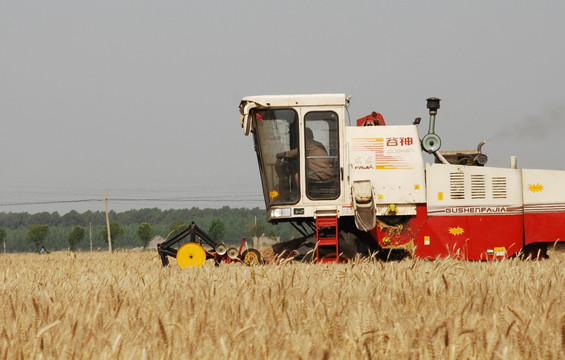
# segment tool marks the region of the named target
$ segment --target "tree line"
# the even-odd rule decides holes
[[[292,227],[287,224],[274,226],[266,222],[264,209],[231,208],[226,206],[218,209],[173,209],[163,210],[156,208],[139,209],[122,212],[109,211],[110,226],[113,249],[122,248],[144,247],[153,237],[158,235],[164,238],[170,237],[194,222],[216,240],[235,245],[240,243],[243,237],[250,238],[262,235],[284,239],[290,239],[294,234]],[[87,211],[81,214],[74,210],[62,215],[57,212],[44,212],[33,214],[25,213],[0,213],[0,244],[5,252],[24,252],[41,251],[42,247],[48,251],[65,250],[65,249],[86,251],[91,250],[104,250],[108,249],[106,218],[103,211]]]

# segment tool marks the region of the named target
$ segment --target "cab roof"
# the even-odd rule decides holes
[[[300,94],[298,95],[268,95],[250,96],[242,98],[242,103],[247,102],[253,102],[263,107],[269,106],[272,107],[308,106],[321,106],[325,105],[344,106],[346,102],[346,98],[345,94]]]

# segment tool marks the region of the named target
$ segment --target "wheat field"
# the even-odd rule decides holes
[[[292,263],[249,267],[239,264],[222,264],[219,268],[208,262],[201,268],[180,269],[173,259],[169,268],[163,268],[156,252],[132,252],[102,253],[0,254],[0,359],[323,359],[565,359],[565,253],[551,251],[551,259],[543,261],[523,261],[515,259],[492,262],[435,261],[409,260],[385,263],[374,260],[363,260],[345,264],[310,264]]]

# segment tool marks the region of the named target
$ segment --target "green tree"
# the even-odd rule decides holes
[[[220,219],[218,218],[214,218],[216,219],[213,219],[208,230],[208,235],[210,235],[213,239],[217,241],[221,241],[224,240],[225,234],[225,226],[224,222]]]
[[[117,222],[111,222],[110,225],[110,231],[113,245],[114,244],[115,244],[119,238],[123,235],[124,231],[123,227]],[[103,226],[102,231],[101,229],[101,234],[106,243],[108,243],[108,237],[107,226]]]
[[[169,230],[169,236],[172,236],[180,232],[187,227],[187,225],[185,221],[181,220],[176,220],[170,225]]]
[[[268,226],[266,223],[262,222],[259,222],[255,223],[249,223],[246,228],[246,233],[252,237],[260,237],[264,235],[268,237],[272,237],[276,236],[276,232],[274,227],[272,226]]]
[[[3,250],[5,254],[6,252],[6,240],[7,234],[5,229],[4,228],[0,228],[0,241],[3,245]]]
[[[86,231],[84,227],[79,225],[74,225],[71,229],[68,236],[68,242],[70,251],[75,251],[77,246],[83,239],[85,237]]]
[[[31,243],[35,245],[37,252],[43,246],[46,238],[49,232],[49,226],[42,224],[34,224],[28,231],[26,235],[26,240]]]
[[[83,215],[79,214],[76,210],[71,210],[71,211],[67,213],[60,217],[60,221],[61,225],[66,226],[71,226],[78,225],[84,223],[83,220]]]
[[[153,236],[154,232],[152,227],[148,222],[145,222],[141,223],[137,230],[137,237],[142,244],[144,249],[148,246],[147,245]]]

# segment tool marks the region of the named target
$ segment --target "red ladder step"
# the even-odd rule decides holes
[[[338,262],[339,260],[338,228],[338,219],[337,215],[335,216],[322,216],[316,217],[316,253],[317,261],[325,263],[330,262]],[[320,254],[319,251],[321,246],[328,247],[335,247],[335,257],[328,257],[320,258]],[[319,230],[323,228],[323,232]]]

